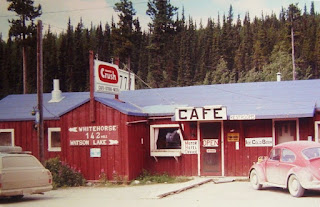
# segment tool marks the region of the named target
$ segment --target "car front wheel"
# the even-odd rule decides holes
[[[262,188],[262,184],[260,184],[259,179],[259,178],[255,169],[253,169],[250,173],[250,181],[251,185],[254,189],[259,190]]]
[[[295,197],[301,197],[304,193],[305,190],[301,185],[298,179],[295,175],[291,175],[289,178],[288,183],[288,188],[291,195]]]

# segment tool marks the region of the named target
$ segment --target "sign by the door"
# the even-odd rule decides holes
[[[239,142],[239,133],[229,133],[228,132],[227,137],[228,142]]]
[[[246,138],[245,141],[245,146],[248,147],[272,147],[273,145],[273,138],[271,137],[263,137],[261,138]]]
[[[211,153],[217,153],[217,150],[215,149],[207,149],[206,152],[210,154]]]
[[[198,141],[196,140],[185,140],[184,143],[184,154],[198,154]]]
[[[219,139],[203,139],[203,147],[218,147],[219,145]]]

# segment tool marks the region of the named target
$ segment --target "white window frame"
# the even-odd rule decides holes
[[[56,127],[54,128],[48,128],[48,151],[53,152],[59,152],[61,151],[61,147],[52,147],[51,136],[52,132],[60,132],[60,136],[61,134],[61,128]],[[60,145],[61,143],[61,135],[60,137]]]
[[[320,138],[318,135],[319,129],[320,121],[315,121],[315,137],[314,135],[315,139],[315,142],[319,142],[319,138]]]
[[[184,145],[182,134],[180,130],[179,124],[161,124],[157,125],[150,125],[150,155],[154,157],[177,157],[181,156]],[[157,149],[157,146],[155,134],[155,129],[159,129],[157,128],[178,128],[178,132],[180,136],[181,145],[181,149]],[[183,124],[182,127],[183,129]]]
[[[15,146],[15,140],[14,133],[14,129],[0,129],[0,132],[10,132],[11,134],[11,146]]]

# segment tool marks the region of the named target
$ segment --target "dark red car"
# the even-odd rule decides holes
[[[249,176],[252,187],[257,190],[261,189],[264,185],[287,188],[292,196],[297,197],[303,196],[306,189],[320,190],[320,143],[308,141],[297,141],[295,142],[288,142],[277,145],[271,151],[269,157],[265,157],[253,165],[250,170]]]

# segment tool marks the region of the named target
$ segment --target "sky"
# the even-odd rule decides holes
[[[90,28],[92,24],[97,26],[100,22],[104,25],[111,22],[113,17],[115,22],[118,22],[118,14],[113,10],[114,4],[121,0],[34,0],[34,6],[41,4],[43,13],[40,18],[42,20],[45,32],[50,25],[51,31],[58,34],[66,30],[69,17],[75,29],[81,18],[86,28]],[[218,14],[221,18],[225,13],[227,16],[231,4],[232,5],[235,19],[237,19],[239,14],[242,21],[247,11],[249,13],[252,20],[254,16],[261,17],[262,13],[266,15],[274,13],[278,16],[282,7],[286,9],[289,5],[298,3],[298,7],[303,11],[305,4],[307,7],[307,11],[310,11],[311,0],[170,0],[171,4],[179,8],[178,12],[181,16],[182,10],[184,7],[186,19],[190,16],[198,23],[202,22],[205,27],[208,18],[212,18],[217,22]],[[9,3],[5,0],[0,0],[0,32],[2,35],[2,39],[6,41],[8,37],[9,26],[8,19],[16,18],[15,13],[7,10]],[[147,30],[147,24],[152,21],[146,13],[148,0],[131,0],[133,3],[133,7],[136,11],[136,18],[137,16],[143,29]],[[320,0],[313,0],[316,12],[320,13]]]

